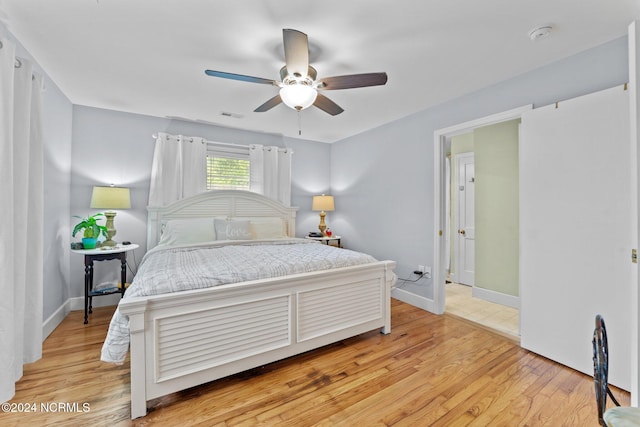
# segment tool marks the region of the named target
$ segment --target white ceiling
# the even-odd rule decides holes
[[[320,77],[386,71],[390,80],[383,86],[323,92],[346,110],[335,118],[313,107],[301,112],[302,138],[327,142],[339,140],[512,77],[627,34],[628,23],[640,17],[640,0],[319,0],[315,1],[245,0],[0,0],[0,19],[34,57],[74,104],[159,116],[209,122],[225,126],[298,137],[298,114],[282,104],[265,113],[253,113],[254,109],[277,93],[277,87],[210,77],[204,74],[205,68],[279,80],[278,72],[284,63],[282,28],[293,28],[308,34],[312,64]],[[533,42],[527,37],[530,29],[549,23],[555,27],[551,37]]]

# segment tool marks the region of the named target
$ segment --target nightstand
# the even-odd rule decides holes
[[[337,243],[337,247],[342,247],[341,244],[341,236],[333,235],[335,236],[314,237],[306,236],[305,238],[307,239],[319,241],[324,243],[328,245],[335,241]]]
[[[116,293],[121,293],[121,297],[124,295],[126,279],[126,262],[127,252],[137,249],[140,246],[136,244],[122,245],[120,244],[114,247],[104,247],[93,249],[71,250],[72,252],[84,255],[85,272],[84,279],[84,324],[88,324],[88,314],[92,312],[92,298],[96,296],[108,295]],[[119,259],[121,263],[121,287],[117,288],[107,289],[103,291],[93,289],[93,266],[94,262],[99,261],[114,260]]]

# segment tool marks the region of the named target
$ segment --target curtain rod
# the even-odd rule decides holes
[[[240,144],[219,142],[215,141],[211,141],[203,139],[202,144],[212,144],[218,146],[224,146],[234,148],[245,149],[250,150],[255,144],[246,145]],[[194,141],[193,137],[187,137],[182,135],[178,135],[166,134],[167,135],[176,139],[176,140],[181,137],[192,142]],[[290,149],[286,147],[278,147],[278,151],[288,152]],[[158,134],[152,134],[152,137],[154,140],[158,138]]]
[[[22,65],[22,61],[18,58],[20,57],[15,56],[14,61],[14,67],[16,68],[20,68]],[[0,48],[1,50],[4,46],[3,42],[0,39]]]
[[[209,144],[213,144],[221,146],[225,146],[239,148],[247,148],[248,150],[248,146],[240,144],[228,143],[219,142],[215,141],[211,141],[203,139],[202,143]],[[176,139],[178,139],[178,137],[181,137],[190,142],[194,142],[194,137],[188,137],[181,135],[179,135],[165,134]],[[154,140],[158,138],[158,134],[152,134],[152,137]]]

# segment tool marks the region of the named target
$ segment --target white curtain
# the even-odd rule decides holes
[[[42,77],[33,75],[31,62],[15,57],[15,45],[8,40],[0,39],[0,200],[0,296],[0,388],[0,401],[5,402],[15,395],[15,383],[23,375],[23,364],[33,362],[42,356],[43,280],[43,237],[44,215],[42,121]]]
[[[251,167],[250,172],[250,185],[251,191],[257,192],[280,202],[286,206],[291,206],[291,162],[293,150],[289,149],[284,149],[273,146],[264,146],[259,144],[255,144],[250,146],[249,154]]]
[[[163,133],[157,135],[152,167],[149,200],[149,206],[164,206],[180,199],[206,191],[206,157],[207,147],[204,138],[176,136]]]

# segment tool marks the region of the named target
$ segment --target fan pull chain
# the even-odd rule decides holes
[[[299,136],[301,136],[301,110],[299,110],[297,111],[298,117],[298,124],[299,132]]]

